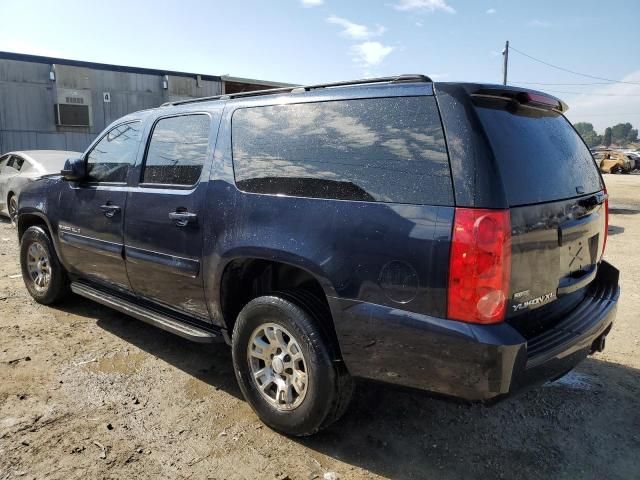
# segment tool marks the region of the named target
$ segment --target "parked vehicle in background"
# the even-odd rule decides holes
[[[15,220],[20,192],[25,185],[47,174],[59,173],[67,159],[79,156],[81,152],[49,150],[14,151],[0,156],[0,209],[6,208],[11,221]]]
[[[634,151],[625,151],[624,153],[630,157],[633,161],[635,165],[634,169],[640,169],[640,152]]]
[[[477,401],[501,398],[529,386],[564,375],[588,355],[602,350],[613,323],[619,294],[617,270],[603,259],[607,236],[607,194],[592,155],[563,114],[567,105],[543,93],[507,86],[433,82],[421,74],[224,96],[175,103],[125,116],[107,128],[80,158],[69,161],[61,175],[44,178],[22,191],[18,219],[22,273],[26,288],[37,302],[51,305],[73,292],[195,341],[210,342],[222,338],[232,346],[234,372],[245,397],[266,425],[291,435],[309,435],[332,423],[344,413],[353,391],[353,376],[382,381]]]
[[[636,161],[632,156],[623,152],[614,150],[601,150],[594,154],[594,157],[599,166],[601,173],[610,173],[615,174],[628,173],[636,168]]]

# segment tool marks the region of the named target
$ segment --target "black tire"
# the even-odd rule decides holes
[[[67,274],[64,268],[59,261],[50,237],[46,231],[41,227],[37,226],[32,226],[27,229],[21,237],[20,246],[20,258],[22,274],[25,285],[30,294],[36,302],[41,304],[50,305],[61,301],[69,292],[69,282]],[[30,249],[33,245],[38,251],[40,246],[46,258],[44,265],[48,267],[49,274],[46,285],[37,285],[34,275],[30,272],[29,264],[30,256]]]
[[[17,202],[17,198],[15,194],[10,194],[7,201],[7,207],[8,213],[11,221],[14,226],[16,221],[17,215],[17,210],[18,206]]]
[[[275,430],[291,436],[305,436],[313,434],[337,420],[346,410],[353,393],[353,380],[340,362],[334,362],[330,341],[304,307],[276,294],[256,298],[249,302],[240,312],[233,331],[232,341],[233,363],[236,376],[244,397],[264,423]],[[299,346],[305,361],[307,378],[306,393],[298,406],[290,410],[281,410],[264,398],[253,375],[248,355],[254,332],[264,324],[275,324],[287,330]]]

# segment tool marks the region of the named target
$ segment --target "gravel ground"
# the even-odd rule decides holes
[[[640,285],[640,176],[607,176],[606,180],[612,200],[611,233],[605,257],[621,269],[623,292],[615,325],[604,353],[593,356],[565,378],[490,407],[450,403],[424,394],[362,383],[346,416],[326,432],[303,440],[286,438],[263,426],[242,399],[232,372],[230,350],[224,345],[204,346],[191,343],[76,296],[55,309],[37,305],[28,297],[20,276],[15,231],[8,222],[0,223],[0,479],[63,478],[212,478],[217,479],[432,478],[579,478],[640,479],[640,342],[637,319],[640,308],[640,296],[633,285]]]

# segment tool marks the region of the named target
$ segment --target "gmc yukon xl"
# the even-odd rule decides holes
[[[197,342],[225,341],[232,346],[234,371],[245,398],[268,426],[291,435],[310,435],[340,417],[350,401],[354,378],[374,379],[473,401],[500,399],[525,387],[565,375],[589,354],[603,350],[619,298],[618,271],[602,259],[607,239],[608,207],[606,189],[591,153],[563,115],[568,107],[555,97],[521,88],[467,83],[434,83],[422,74],[396,77],[238,94],[176,102],[128,115],[109,126],[78,159],[70,159],[62,172],[33,183],[21,193],[17,220],[22,271],[26,287],[37,303],[54,304],[72,292]]]

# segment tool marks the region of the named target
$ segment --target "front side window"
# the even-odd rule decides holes
[[[332,101],[246,108],[237,110],[232,118],[232,134],[234,173],[238,188],[248,192],[349,200],[441,205],[451,204],[453,200],[452,184],[444,136],[434,97],[420,96]]]
[[[159,120],[154,127],[149,143],[141,182],[149,184],[193,185],[198,182],[207,156],[211,119],[207,114],[198,114],[164,118]]]
[[[135,163],[142,132],[142,123],[138,121],[120,125],[109,131],[94,147],[89,154],[87,160],[87,168],[90,181],[96,182],[123,183],[127,181],[128,171]]]

